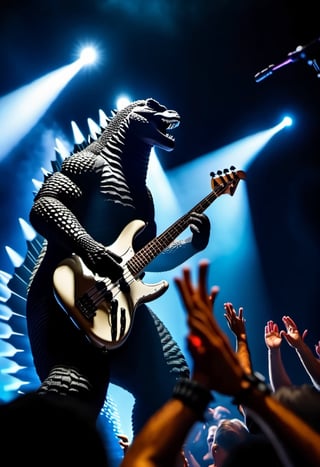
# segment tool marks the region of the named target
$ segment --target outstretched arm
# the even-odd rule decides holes
[[[280,348],[282,341],[281,333],[279,331],[278,325],[271,320],[269,320],[265,327],[264,333],[265,343],[267,347],[268,351],[268,369],[270,385],[274,391],[283,386],[291,386],[292,383],[285,369],[283,362]]]
[[[209,218],[204,214],[193,212],[189,218],[189,225],[192,235],[182,240],[175,240],[159,255],[150,263],[146,269],[146,271],[153,272],[158,272],[171,270],[180,265],[199,252],[206,248],[210,236],[211,226]]]
[[[237,313],[232,303],[228,302],[224,304],[225,313],[224,315],[227,321],[229,327],[236,337],[236,351],[239,358],[240,363],[246,373],[252,373],[252,364],[251,359],[250,350],[248,345],[247,336],[245,325],[245,320],[243,316],[243,307],[240,307]]]
[[[283,316],[282,320],[286,328],[286,331],[281,331],[281,336],[285,338],[289,345],[295,349],[298,356],[313,385],[315,386],[317,390],[320,390],[320,359],[315,356],[309,346],[305,343],[304,339],[307,334],[307,330],[304,330],[301,336],[295,322],[290,316]],[[314,347],[317,353],[317,346]]]
[[[183,466],[183,460],[181,452],[183,444],[191,427],[198,421],[198,415],[181,401],[173,398],[166,403],[148,420],[144,426],[136,436],[128,449],[121,463],[121,467],[144,467]]]

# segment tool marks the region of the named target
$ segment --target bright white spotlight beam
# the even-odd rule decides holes
[[[79,59],[68,65],[54,71],[18,89],[7,95],[0,98],[0,124],[1,128],[0,137],[0,160],[5,157],[36,124],[44,114],[62,90],[84,65],[82,61]]]

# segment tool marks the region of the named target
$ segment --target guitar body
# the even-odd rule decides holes
[[[134,220],[125,227],[116,241],[107,248],[122,258],[121,264],[124,270],[125,282],[114,283],[110,280],[99,276],[88,269],[80,257],[76,255],[67,258],[58,265],[53,276],[53,283],[56,299],[77,327],[83,330],[89,339],[97,346],[107,350],[119,347],[127,338],[132,326],[136,309],[139,304],[148,302],[162,295],[168,289],[168,283],[164,280],[154,284],[143,283],[141,279],[133,277],[126,265],[127,261],[135,255],[132,245],[132,239],[144,228],[145,224],[142,220]]]

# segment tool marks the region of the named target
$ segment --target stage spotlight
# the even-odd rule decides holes
[[[119,111],[120,110],[124,108],[128,105],[130,104],[130,100],[127,96],[123,95],[122,95],[118,97],[116,101],[116,107]]]
[[[293,123],[293,119],[289,116],[285,116],[283,120],[282,121],[283,127],[287,127],[292,125]]]
[[[274,134],[278,132],[287,127],[288,127],[292,126],[293,122],[293,119],[289,116],[287,115],[270,131],[274,133]]]
[[[97,54],[96,49],[90,46],[87,46],[81,50],[79,58],[83,66],[84,65],[89,65],[95,63],[97,58]]]

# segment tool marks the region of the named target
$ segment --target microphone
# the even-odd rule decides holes
[[[287,54],[287,58],[282,62],[278,64],[272,64],[267,67],[254,75],[254,78],[257,83],[270,76],[276,71],[283,67],[295,62],[302,60],[306,61],[308,65],[312,65],[315,69],[319,75],[320,69],[316,61],[316,55],[320,53],[320,38],[317,39],[303,46],[298,46],[294,51]]]

